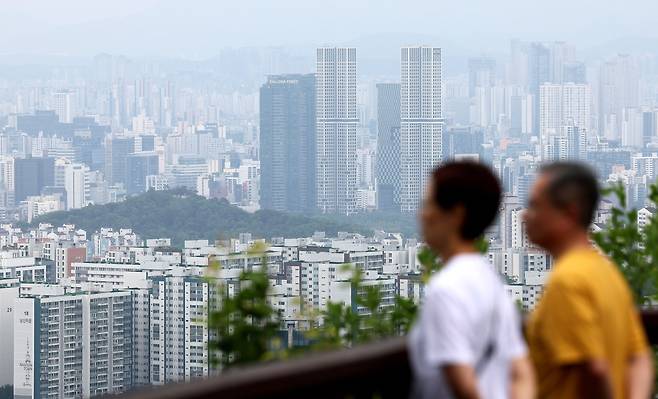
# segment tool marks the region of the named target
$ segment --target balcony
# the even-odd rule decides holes
[[[394,338],[387,340],[339,351],[314,354],[297,359],[281,362],[266,363],[229,371],[218,377],[210,378],[189,383],[180,383],[123,394],[120,399],[170,399],[183,397],[187,399],[234,398],[246,399],[263,398],[368,398],[404,398],[408,396],[411,380],[411,375],[405,338]],[[642,319],[650,343],[658,346],[658,309],[642,311]]]

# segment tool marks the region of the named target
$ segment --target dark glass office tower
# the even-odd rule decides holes
[[[652,141],[652,139],[656,134],[657,129],[656,122],[657,122],[656,117],[656,113],[653,111],[644,111],[642,114],[642,127],[643,145],[645,146]]]
[[[315,209],[315,168],[316,128],[315,78],[313,74],[289,74],[270,76],[260,91],[260,116],[261,208],[297,212]]]
[[[128,194],[138,194],[146,191],[146,177],[150,175],[155,175],[159,174],[159,157],[157,153],[153,152],[141,152],[128,155],[127,158],[127,170],[126,189]]]
[[[16,159],[14,166],[15,202],[17,204],[25,200],[29,196],[36,196],[41,194],[41,192],[45,187],[54,185],[54,158],[47,157],[43,158],[34,158]]]
[[[400,83],[384,83],[377,85],[377,107],[378,129],[376,175],[377,181],[377,203],[378,209],[388,211],[400,211],[399,193],[400,175]]]
[[[134,152],[134,137],[111,137],[106,140],[105,145],[105,179],[111,184],[121,183],[125,184],[127,177],[127,159],[128,155]]]
[[[528,57],[528,76],[529,92],[534,96],[533,105],[533,135],[539,135],[539,90],[541,85],[551,81],[550,75],[551,59],[550,49],[545,45],[541,43],[531,43],[529,48]]]

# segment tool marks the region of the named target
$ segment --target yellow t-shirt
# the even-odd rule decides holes
[[[530,353],[537,375],[539,398],[579,398],[580,389],[578,376],[564,366],[576,364],[595,359],[606,360],[610,368],[615,398],[624,398],[628,395],[625,390],[626,369],[630,356],[648,351],[648,344],[629,288],[622,274],[608,258],[593,249],[582,248],[574,250],[564,255],[556,264],[545,287],[543,296],[532,315],[527,330]]]

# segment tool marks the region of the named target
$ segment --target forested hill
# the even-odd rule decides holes
[[[266,210],[249,213],[223,200],[209,200],[192,193],[178,190],[179,191],[150,191],[141,195],[129,198],[123,202],[104,205],[92,205],[81,209],[48,213],[33,220],[32,226],[41,223],[50,223],[56,226],[70,223],[90,233],[103,227],[120,228],[131,228],[143,238],[171,238],[174,245],[181,246],[185,239],[207,239],[211,240],[232,238],[243,232],[251,232],[255,238],[288,237],[304,237],[312,235],[316,231],[325,231],[330,237],[340,231],[356,232],[368,235],[372,230],[342,221],[337,222],[324,217],[311,217]]]

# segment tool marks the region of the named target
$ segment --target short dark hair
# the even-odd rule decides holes
[[[432,174],[434,187],[433,200],[443,209],[449,210],[461,204],[465,209],[465,218],[460,233],[462,238],[468,240],[474,240],[483,234],[485,230],[493,221],[497,214],[501,197],[501,187],[499,181],[489,168],[481,164],[469,161],[453,161],[444,164],[436,169]]]
[[[584,228],[588,228],[592,222],[598,205],[600,195],[598,183],[594,172],[587,165],[577,162],[554,162],[543,166],[539,171],[543,174],[547,174],[550,178],[546,192],[548,198],[553,205],[559,208],[565,208],[570,205],[576,205],[579,213],[578,218],[579,224]]]

